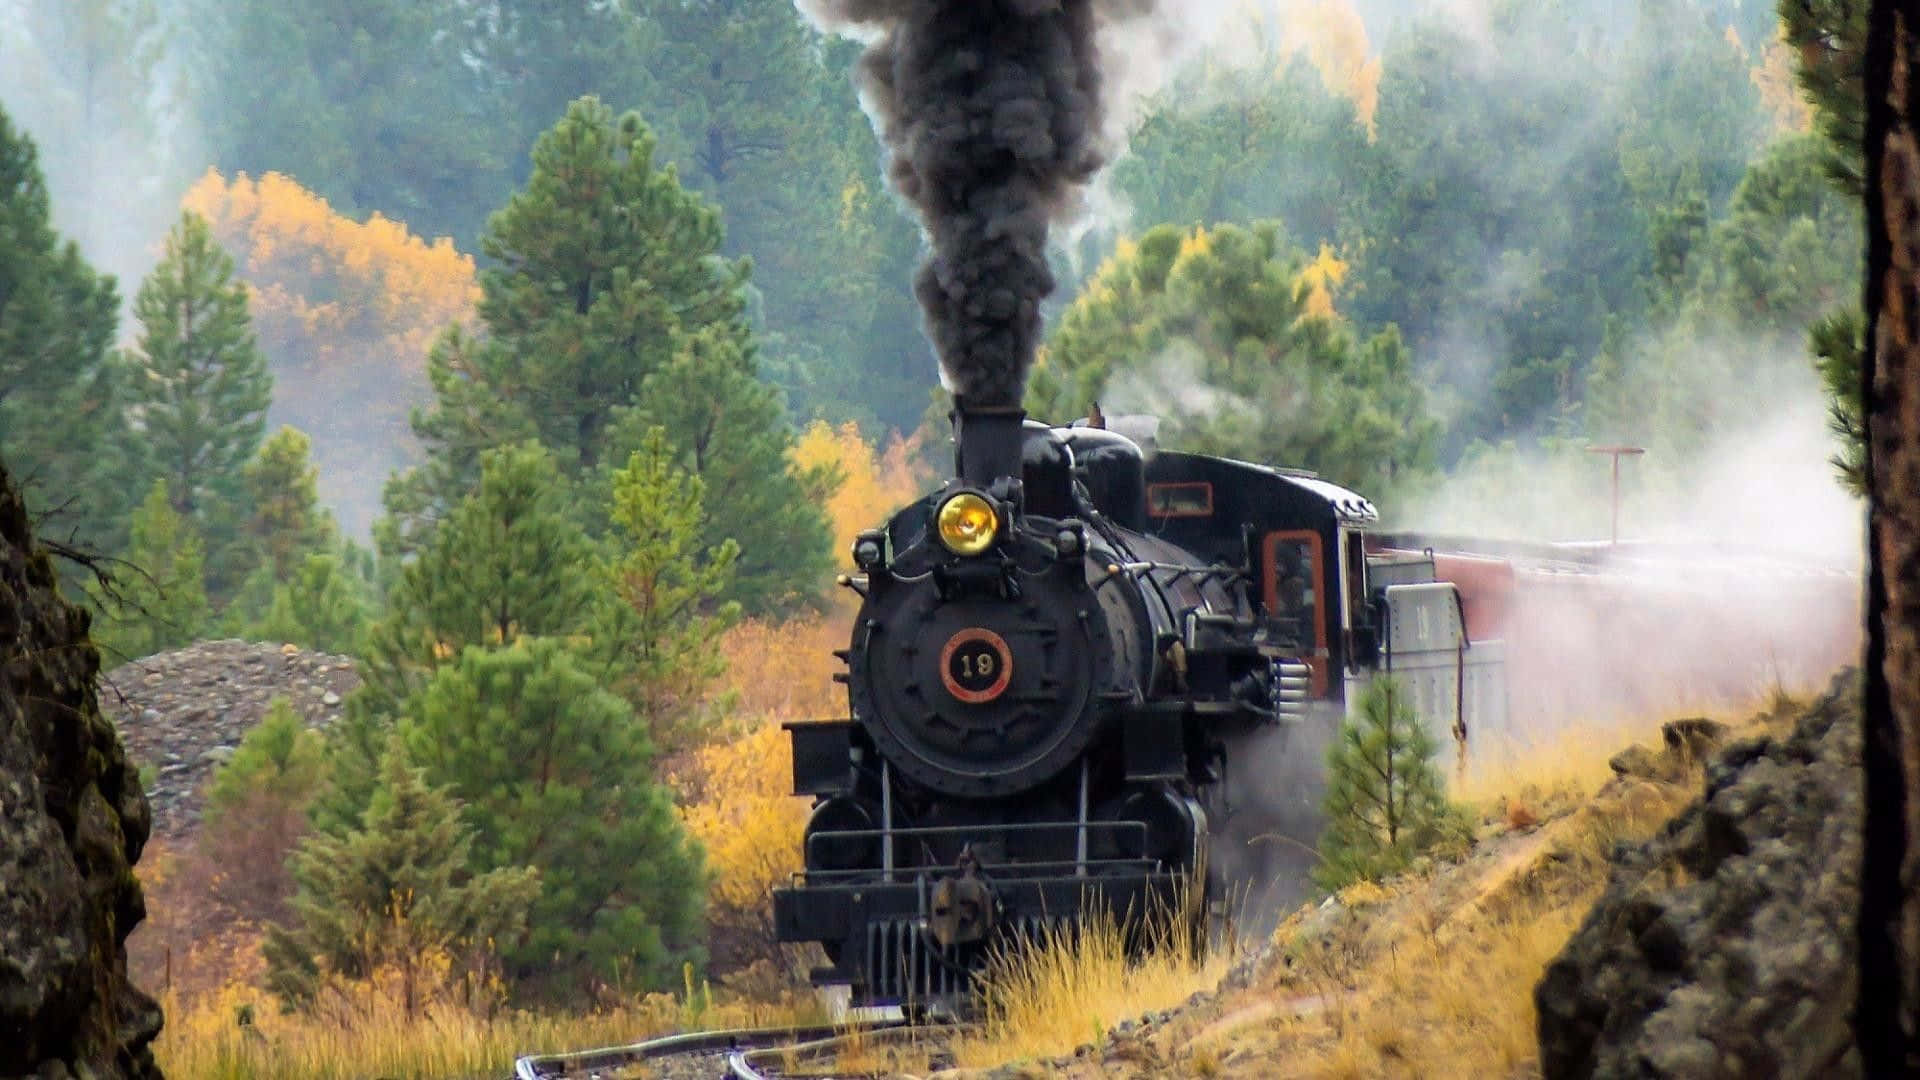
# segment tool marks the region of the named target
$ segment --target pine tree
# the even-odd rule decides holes
[[[461,822],[461,805],[441,788],[429,784],[397,738],[389,741],[378,765],[378,778],[363,827],[338,835],[311,833],[292,859],[292,875],[299,889],[293,901],[294,926],[270,928],[265,949],[270,967],[269,984],[290,1004],[312,1003],[330,978],[360,979],[379,973],[398,974],[402,1009],[409,1018],[437,991],[488,966],[493,943],[520,937],[541,884],[537,871],[523,866],[503,866],[477,872],[472,869],[473,831]],[[442,985],[431,985],[442,969],[435,962],[449,963]]]
[[[719,636],[738,614],[738,604],[716,602],[730,582],[739,550],[730,539],[702,552],[698,547],[704,482],[676,467],[663,430],[655,427],[612,481],[612,516],[620,549],[610,568],[612,592],[619,598],[609,630],[622,656],[622,692],[648,722],[657,742],[674,748],[701,690],[724,670],[717,647]]]
[[[243,531],[258,561],[267,568],[272,582],[287,583],[310,556],[331,549],[337,536],[331,517],[319,504],[316,471],[310,462],[311,442],[306,434],[295,428],[284,425],[261,445],[256,455],[241,468],[249,514]]]
[[[124,550],[128,517],[145,493],[130,460],[121,404],[124,376],[112,349],[118,305],[113,279],[94,273],[71,242],[62,242],[50,226],[48,195],[33,143],[0,111],[0,384],[0,454],[21,483],[30,510],[45,518],[37,528],[42,534],[112,552]]]
[[[1359,880],[1377,880],[1405,869],[1416,856],[1465,835],[1465,817],[1445,799],[1443,779],[1435,763],[1438,747],[1422,723],[1403,687],[1391,676],[1370,683],[1358,704],[1358,715],[1343,722],[1328,756],[1328,789],[1323,803],[1327,824],[1318,844],[1320,861],[1313,873],[1315,882],[1331,892]]]
[[[1864,191],[1865,123],[1865,64],[1868,42],[1867,26],[1870,4],[1867,0],[1777,0],[1783,38],[1799,54],[1798,77],[1800,85],[1816,108],[1816,126],[1827,143],[1829,173],[1847,194],[1857,197]]]
[[[515,360],[509,352],[454,325],[437,338],[428,356],[428,374],[434,397],[433,408],[412,410],[411,429],[428,451],[420,464],[392,474],[381,496],[386,513],[373,527],[377,551],[390,563],[418,552],[459,500],[479,485],[482,455],[499,446],[538,441],[536,426],[517,398],[502,394],[499,388],[513,384]]]
[[[1028,410],[1061,423],[1083,414],[1090,402],[1131,395],[1154,402],[1165,422],[1158,436],[1162,445],[1307,468],[1380,499],[1433,469],[1440,429],[1414,371],[1412,355],[1392,329],[1361,338],[1334,306],[1333,288],[1346,268],[1328,249],[1315,258],[1292,246],[1276,222],[1251,226],[1155,227],[1101,269],[1055,326],[1028,390]]]
[[[675,986],[683,962],[697,959],[704,885],[700,852],[683,834],[668,791],[654,782],[652,749],[630,706],[601,687],[565,642],[527,636],[504,648],[468,647],[411,701],[399,729],[428,777],[462,799],[476,828],[475,867],[531,866],[540,870],[542,887],[525,935],[507,950],[508,973],[532,990],[574,988],[587,978],[636,980],[645,987]]]
[[[175,511],[164,480],[157,480],[131,521],[131,546],[127,560],[132,566],[121,582],[122,601],[109,608],[97,642],[110,659],[134,659],[194,642],[210,617],[204,582],[204,547],[192,524]]]
[[[482,250],[499,264],[483,272],[480,312],[494,343],[516,359],[510,383],[492,389],[526,406],[542,441],[568,461],[590,470],[604,458],[606,430],[615,408],[629,402],[645,377],[672,359],[675,331],[694,333],[709,327],[744,343],[748,332],[742,316],[748,265],[719,258],[721,231],[718,211],[654,162],[655,137],[636,114],[616,115],[593,98],[573,102],[563,119],[536,143],[528,184],[490,219]]]
[[[776,392],[755,377],[750,359],[732,335],[711,329],[682,339],[667,366],[648,375],[633,406],[617,411],[609,445],[631,452],[641,450],[653,431],[663,431],[680,467],[703,483],[701,545],[715,549],[732,542],[740,553],[723,596],[754,612],[793,607],[815,597],[830,568],[830,528],[823,509],[836,481],[829,471],[796,469],[789,458],[797,438],[785,422]]]
[[[163,259],[141,286],[133,310],[143,328],[132,362],[131,408],[156,475],[165,480],[175,511],[203,526],[222,517],[234,518],[242,495],[242,468],[260,447],[273,384],[252,332],[245,285],[233,279],[233,260],[215,243],[205,220],[188,211],[167,237]]]
[[[285,861],[308,827],[308,807],[325,781],[323,738],[303,724],[285,697],[275,697],[263,719],[243,737],[232,758],[217,768],[209,783],[198,843],[201,853],[219,869],[211,887],[217,897],[245,917],[263,923],[282,920],[294,886]]]
[[[482,273],[484,339],[453,331],[440,340],[430,364],[436,405],[415,417],[415,430],[428,450],[426,463],[392,481],[385,496],[390,518],[379,528],[382,552],[390,557],[417,552],[473,483],[478,455],[489,448],[532,436],[553,451],[558,467],[603,496],[606,476],[653,426],[665,427],[685,467],[708,482],[703,540],[710,546],[734,538],[748,554],[731,594],[758,611],[810,594],[826,564],[826,532],[807,477],[791,473],[785,460],[794,438],[777,395],[759,382],[745,309],[748,266],[721,258],[718,211],[654,163],[654,136],[635,114],[619,117],[589,98],[577,101],[535,147],[533,176],[490,222],[483,247],[497,265]]]
[[[275,586],[267,613],[251,627],[248,636],[260,640],[290,643],[311,649],[338,654],[357,655],[362,648],[369,621],[369,607],[361,585],[336,555],[311,553],[289,581]]]
[[[371,629],[362,695],[389,714],[442,662],[470,645],[503,646],[524,635],[562,636],[587,632],[601,615],[602,605],[592,570],[598,552],[572,513],[572,491],[548,450],[530,442],[483,453],[478,487],[455,507],[417,557],[403,567],[387,602],[388,615]]]
[[[1850,202],[1866,190],[1865,153],[1866,116],[1865,77],[1870,3],[1865,0],[1778,0],[1783,37],[1799,54],[1798,81],[1815,107],[1816,124],[1825,144],[1827,175]],[[1844,485],[1863,495],[1867,487],[1864,383],[1861,374],[1866,354],[1865,313],[1850,304],[1825,314],[1810,331],[1809,347],[1830,399],[1830,427],[1843,443],[1833,462]]]

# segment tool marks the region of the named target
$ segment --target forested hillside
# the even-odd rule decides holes
[[[917,221],[891,190],[852,76],[861,46],[817,29],[813,0],[0,0],[0,454],[42,539],[73,555],[61,573],[112,678],[165,681],[194,647],[352,657],[356,678],[313,732],[282,707],[207,766],[208,832],[163,836],[157,873],[266,876],[201,891],[266,899],[221,915],[233,984],[188,1015],[237,1045],[256,1005],[332,1033],[455,1013],[485,1027],[512,1009],[665,1009],[690,1024],[720,996],[791,997],[807,963],[773,945],[762,898],[796,862],[801,804],[787,796],[780,723],[845,708],[829,679],[848,619],[831,583],[853,537],[923,490],[948,463],[944,391],[911,284],[924,248]],[[1162,445],[1308,468],[1373,497],[1391,524],[1564,540],[1606,534],[1606,443],[1646,449],[1625,477],[1624,532],[1789,547],[1857,568],[1861,477],[1859,72],[1864,5],[1846,0],[1213,0],[1191,4],[1116,77],[1109,167],[1046,254],[1056,278],[1025,404],[1036,418],[1155,413]]]

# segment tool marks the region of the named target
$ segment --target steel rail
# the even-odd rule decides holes
[[[694,1054],[743,1053],[791,1044],[804,1045],[903,1026],[904,1021],[885,1021],[864,1025],[823,1025],[789,1027],[723,1029],[666,1036],[633,1044],[565,1053],[523,1055],[515,1060],[514,1080],[540,1080],[622,1068],[648,1061]]]
[[[764,1071],[772,1064],[765,1059],[772,1055],[819,1055],[859,1040],[873,1039],[875,1045],[909,1041],[934,1030],[948,1036],[978,1030],[976,1025],[949,1023],[897,1023],[858,1031],[840,1031],[831,1036],[779,1046],[744,1048],[730,1051],[727,1060],[727,1076],[734,1080],[777,1080],[781,1073]]]

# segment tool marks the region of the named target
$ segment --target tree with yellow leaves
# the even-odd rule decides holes
[[[326,201],[284,175],[270,173],[257,179],[208,172],[186,193],[184,205],[209,222],[214,235],[235,260],[238,278],[247,284],[255,333],[270,363],[276,386],[269,421],[296,426],[311,436],[323,499],[336,507],[348,532],[363,532],[379,507],[379,487],[389,473],[414,458],[417,447],[408,426],[408,408],[428,403],[427,354],[436,336],[447,326],[469,323],[479,296],[474,261],[444,238],[429,244],[400,224],[376,213],[362,223],[336,211]]]
[[[804,431],[790,454],[798,470],[837,476],[840,484],[824,504],[833,532],[833,553],[843,563],[857,533],[880,526],[889,515],[920,495],[927,479],[914,468],[917,447],[897,435],[883,450],[868,442],[852,422],[836,427],[817,420]]]

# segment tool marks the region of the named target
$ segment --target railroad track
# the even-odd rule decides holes
[[[802,1077],[818,1080],[831,1076],[865,1076],[880,1070],[869,1064],[905,1050],[933,1062],[945,1057],[945,1041],[962,1029],[954,1025],[909,1024],[897,1021],[879,1024],[718,1030],[663,1037],[631,1045],[568,1053],[524,1056],[515,1061],[515,1080],[636,1080],[643,1077],[653,1080],[782,1080]]]

